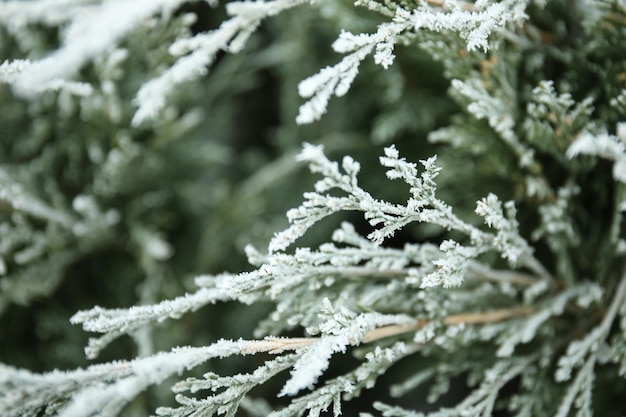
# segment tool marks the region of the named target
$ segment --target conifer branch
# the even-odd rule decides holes
[[[257,416],[283,417],[355,415],[364,399],[385,417],[517,416],[625,415],[621,380],[626,376],[626,235],[622,226],[626,212],[626,71],[618,56],[626,56],[625,8],[623,2],[536,0],[358,0],[354,3],[301,0],[232,1],[224,4],[226,18],[219,17],[217,0],[0,0],[0,328],[3,332],[0,369],[0,417],[114,417],[124,414],[170,417]],[[85,366],[77,345],[81,329],[95,334],[84,349],[89,360],[101,354],[124,359]],[[390,386],[393,398],[411,393],[416,401],[377,402]],[[305,163],[318,180],[309,188],[299,163]],[[421,397],[437,406],[424,411]],[[25,369],[68,369],[39,373]],[[113,343],[126,335],[131,343]]]

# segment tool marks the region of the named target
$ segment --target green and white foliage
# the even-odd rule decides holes
[[[70,293],[77,306],[68,322],[94,334],[84,350],[88,359],[102,361],[59,371],[52,362],[40,372],[19,365],[20,354],[0,356],[0,416],[111,417],[124,414],[181,417],[253,415],[272,417],[338,415],[436,417],[469,416],[622,416],[626,386],[626,241],[622,223],[626,204],[626,4],[620,0],[448,0],[335,2],[328,0],[234,1],[221,6],[215,1],[150,0],[0,1],[0,310],[13,317],[44,300],[54,303],[64,282],[99,265],[109,269],[86,274],[95,284],[135,292],[85,304],[78,289]],[[262,85],[258,74],[271,78],[277,93],[252,110],[276,106],[276,121],[257,121],[241,109]],[[214,325],[222,319],[201,314],[211,304],[215,315],[236,304],[243,328]],[[129,335],[135,352],[110,361],[107,355]],[[247,239],[248,270],[231,254]],[[287,212],[287,227],[275,219],[279,203],[296,205]],[[310,190],[301,183],[303,164],[317,180]],[[340,58],[332,61],[320,49],[318,34]],[[63,314],[43,318],[38,334]],[[445,98],[430,83],[449,89]],[[156,397],[143,405],[144,391]],[[257,250],[264,235],[268,248]]]

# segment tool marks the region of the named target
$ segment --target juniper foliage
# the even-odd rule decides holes
[[[310,416],[352,414],[392,417],[497,416],[622,416],[626,411],[622,398],[626,388],[626,242],[621,222],[626,204],[626,4],[621,0],[447,0],[342,2],[295,0],[241,1],[226,3],[172,0],[17,0],[0,2],[0,275],[3,340],[0,361],[0,414],[4,416],[89,416],[150,415],[180,417],[226,415]],[[84,360],[75,359],[82,340],[67,321],[91,333]],[[302,183],[304,164],[317,179],[310,189]],[[249,268],[239,259],[244,241]],[[286,225],[278,215],[289,203]],[[235,362],[225,358],[254,355]]]

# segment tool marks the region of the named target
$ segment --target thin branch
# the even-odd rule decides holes
[[[535,311],[532,307],[520,306],[508,309],[502,309],[476,313],[464,313],[447,316],[442,323],[449,326],[464,324],[482,324],[493,323],[531,314]],[[301,338],[285,338],[269,336],[264,339],[257,341],[250,341],[246,347],[242,350],[242,354],[252,354],[260,352],[267,352],[273,354],[277,354],[291,350],[295,350],[309,346],[321,340],[321,337]],[[418,320],[415,324],[405,325],[393,325],[381,327],[367,332],[360,342],[367,343],[388,337],[416,331],[422,328],[432,321],[428,320]]]
[[[305,338],[288,338],[269,336],[261,340],[247,342],[246,347],[240,352],[243,354],[253,354],[261,352],[265,352],[273,354],[279,354],[286,351],[295,350],[312,345],[321,339],[319,337]]]
[[[451,315],[444,318],[443,324],[448,326],[464,324],[484,324],[497,322],[521,316],[525,316],[531,314],[535,311],[532,307],[520,306],[509,309],[504,309],[475,313],[466,313]],[[366,343],[391,336],[419,330],[432,321],[429,320],[419,320],[416,324],[410,325],[394,325],[382,327],[371,331],[365,334],[362,341]]]
[[[384,338],[405,333],[419,330],[426,325],[428,321],[424,320],[420,320],[416,323],[411,325],[392,325],[378,328],[366,333],[362,340],[363,343],[367,343]]]

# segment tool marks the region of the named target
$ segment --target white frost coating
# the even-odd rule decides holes
[[[440,246],[440,250],[446,254],[443,258],[433,261],[436,267],[435,271],[427,275],[421,282],[420,287],[423,288],[443,286],[444,288],[457,287],[463,283],[464,277],[472,259],[476,258],[482,251],[475,247],[465,247],[454,241],[450,240],[446,240]]]
[[[390,202],[376,199],[358,184],[359,163],[347,156],[337,162],[327,160],[320,147],[307,146],[300,156],[322,177],[301,206],[287,213],[292,227],[272,240],[268,256],[248,249],[249,258],[259,267],[251,272],[225,278],[200,277],[195,282],[206,287],[193,294],[137,309],[91,311],[97,315],[83,322],[104,333],[103,340],[125,332],[135,335],[151,322],[176,317],[195,307],[223,298],[245,302],[276,300],[276,310],[256,328],[260,337],[305,328],[322,336],[291,339],[270,336],[261,341],[223,341],[205,349],[184,348],[137,361],[125,361],[72,373],[56,372],[39,378],[0,364],[0,415],[26,397],[38,412],[53,412],[48,404],[63,406],[65,415],[113,415],[142,388],[202,362],[206,357],[265,352],[277,356],[276,369],[268,363],[250,375],[208,376],[188,382],[194,397],[177,396],[181,408],[156,412],[161,416],[234,415],[241,400],[275,370],[295,366],[282,395],[294,395],[286,409],[271,416],[341,414],[340,403],[368,388],[405,350],[399,345],[390,350],[387,336],[404,340],[413,351],[424,347],[426,358],[441,359],[439,354],[470,353],[456,361],[430,361],[433,392],[440,395],[449,376],[468,373],[472,390],[457,408],[434,411],[431,416],[458,415],[491,415],[500,389],[511,381],[521,395],[505,396],[503,406],[520,417],[539,408],[525,398],[547,382],[536,378],[560,357],[558,379],[572,379],[568,387],[556,387],[557,394],[566,393],[558,415],[575,414],[572,403],[588,416],[594,362],[611,366],[620,361],[622,375],[626,367],[623,352],[605,352],[623,348],[622,337],[612,319],[621,319],[622,330],[626,329],[626,282],[621,284],[610,310],[589,303],[600,300],[600,287],[581,286],[577,277],[550,282],[534,264],[532,254],[518,233],[514,206],[490,194],[478,202],[476,212],[486,223],[459,219],[437,193],[438,166],[435,158],[408,163],[393,146],[386,149],[380,161],[389,179],[400,180],[408,192]],[[311,119],[324,111],[329,96],[346,94],[358,71],[362,53],[372,54],[375,62],[386,68],[393,63],[395,43],[413,41],[414,16],[422,12],[443,20],[460,14],[471,20],[491,9],[491,20],[467,28],[468,48],[479,47],[502,25],[496,14],[525,3],[503,0],[418,0],[403,17],[410,27],[396,34],[402,9],[372,35],[342,33],[333,48],[349,55],[353,65],[338,73],[329,72],[300,85],[303,93],[311,96]],[[137,119],[156,117],[175,86],[205,73],[215,51],[239,52],[261,18],[272,14],[283,1],[229,3],[228,12],[241,19],[230,31],[215,32],[176,42],[169,50],[180,59],[162,78],[164,84],[143,96]],[[78,195],[71,208],[37,200],[35,194],[0,175],[0,197],[20,210],[10,220],[39,215],[46,220],[64,212],[78,221],[71,230],[89,232],[89,221],[102,213],[95,201]],[[496,83],[481,91],[466,80],[455,86],[467,89],[469,120],[483,118],[505,138],[529,130],[514,124],[532,112],[508,113],[509,92]],[[318,249],[296,248],[288,253],[281,252],[322,217],[344,210],[359,211],[371,227],[367,238],[346,224]],[[550,184],[552,172],[539,170],[537,194],[531,205],[547,203],[538,210],[549,237],[561,233],[572,237],[571,225],[557,223],[567,212],[567,195],[560,192],[556,201]],[[416,222],[430,223],[419,236],[454,237],[438,247],[419,244],[393,248],[380,245],[397,230]],[[362,342],[371,342],[354,352],[363,365],[318,385],[332,356]],[[94,150],[92,160],[115,172],[121,162],[143,150],[119,139],[116,151]],[[614,160],[614,176],[622,181],[626,178],[624,152],[626,125],[619,124],[616,141],[609,134],[606,149],[616,148],[606,156]],[[45,253],[39,245],[46,241],[36,236],[29,245],[1,257],[10,275],[17,265]],[[154,259],[168,258],[170,249],[157,233],[142,239],[133,231],[133,243]],[[494,257],[479,255],[492,250],[523,270],[476,268],[477,261],[500,264]],[[570,318],[585,316],[587,330],[603,319],[603,324],[591,333],[569,331],[564,324]],[[601,138],[599,125],[572,123],[573,139],[586,130]],[[80,92],[81,85],[57,77],[46,85]],[[448,291],[436,288],[421,292],[419,285],[457,286],[465,279],[468,285]],[[5,71],[11,81],[25,69],[6,62]],[[0,225],[0,235],[13,239],[15,228],[8,222]],[[613,267],[606,271],[607,297],[613,296]],[[106,80],[101,90],[113,98],[117,94],[113,80]],[[534,38],[531,31],[507,34],[512,41]],[[557,297],[573,289],[582,289],[582,295],[562,301]],[[448,55],[439,58],[457,60],[458,45],[454,39]],[[524,148],[519,165],[529,166],[533,154]],[[412,317],[382,316],[371,312],[406,312]],[[409,416],[417,413],[379,409],[381,414]],[[557,257],[550,264],[561,275],[559,251],[551,250]],[[570,165],[558,158],[575,178],[577,161]],[[536,117],[558,127],[561,118]],[[113,52],[107,50],[101,62],[115,61]],[[490,350],[491,355],[474,355],[473,348]],[[469,77],[493,74],[480,74],[472,64]],[[479,52],[465,57],[465,61],[479,60]],[[207,396],[218,398],[214,412]],[[527,410],[515,408],[526,400],[530,405]],[[517,353],[516,345],[533,341]],[[27,415],[26,406],[12,415]],[[459,37],[446,34],[439,42]],[[580,272],[593,272],[597,268],[583,268]],[[107,0],[93,0],[98,7]],[[513,181],[521,184],[524,173]],[[300,392],[316,384],[312,392]]]
[[[337,53],[350,53],[336,65],[324,68],[317,74],[302,81],[299,86],[299,95],[309,100],[300,107],[296,122],[300,124],[308,124],[320,119],[326,113],[328,103],[332,95],[339,97],[346,94],[358,72],[361,61],[374,51],[374,62],[386,69],[392,64],[395,58],[393,51],[396,43],[401,36],[411,31],[428,30],[437,32],[446,31],[456,32],[467,41],[468,50],[480,49],[487,51],[489,47],[488,38],[492,33],[502,29],[510,23],[521,24],[527,17],[524,11],[528,0],[511,0],[500,3],[480,4],[485,10],[469,11],[456,8],[445,11],[425,5],[411,12],[398,6],[392,21],[380,24],[374,34],[354,34],[343,30],[332,46]],[[501,130],[510,136],[512,119],[508,120],[501,116],[498,125],[502,124]],[[528,153],[521,153],[528,159]],[[510,142],[516,141],[511,137]]]
[[[208,67],[213,61],[217,53],[222,50],[230,53],[237,53],[241,51],[249,38],[265,18],[275,15],[287,9],[309,2],[311,0],[273,0],[275,1],[235,2],[227,3],[227,13],[232,17],[222,23],[218,29],[207,33],[202,33],[187,39],[181,39],[170,46],[169,50],[172,55],[183,56],[171,67],[158,77],[144,84],[138,93],[134,103],[139,107],[132,120],[133,126],[138,126],[147,121],[156,119],[165,106],[168,98],[181,84],[201,77],[208,72]]]
[[[304,80],[299,84],[298,89],[300,96],[306,98],[310,98],[307,102],[300,107],[296,122],[299,124],[307,124],[320,119],[322,115],[326,113],[328,102],[333,94],[339,97],[346,94],[355,78],[358,73],[358,69],[361,61],[368,55],[371,50],[371,46],[367,48],[363,48],[356,52],[343,58],[341,62],[332,67],[326,67],[317,74]]]
[[[225,357],[244,353],[249,342],[241,340],[237,341],[221,340],[210,346],[202,348],[183,347],[174,349],[170,352],[157,354],[151,357],[139,359],[129,362],[122,362],[105,365],[113,370],[117,368],[123,369],[125,374],[115,382],[108,385],[92,382],[78,392],[61,412],[58,417],[83,417],[88,415],[112,416],[117,414],[125,404],[149,386],[160,383],[167,378],[182,371],[191,369],[212,358],[219,357]],[[105,372],[103,382],[108,380]],[[72,374],[66,374],[70,379]]]
[[[170,318],[178,318],[187,312],[196,310],[209,303],[225,298],[224,294],[214,289],[206,288],[200,288],[197,292],[169,300],[163,301],[159,304],[143,306],[134,306],[128,309],[106,309],[98,307],[76,313],[70,320],[72,324],[82,324],[84,330],[91,332],[106,333],[114,331],[121,331],[126,332],[135,329],[139,325],[152,321],[160,322]]]
[[[0,167],[0,201],[7,204],[17,210],[39,219],[45,220],[54,224],[58,224],[70,229],[76,221],[68,212],[54,208],[35,196],[28,193],[26,189],[19,183],[13,179],[6,170]]]
[[[293,395],[306,388],[311,388],[318,378],[328,367],[330,358],[333,354],[339,351],[345,352],[347,343],[339,337],[328,337],[322,339],[304,353],[294,365],[291,377],[285,384],[281,391],[280,396]]]
[[[624,143],[615,136],[606,133],[596,134],[595,135],[589,132],[582,132],[568,149],[566,154],[569,159],[573,158],[579,155],[594,155],[609,159],[616,159],[624,154]]]
[[[358,315],[344,308],[335,309],[327,298],[322,301],[322,312],[319,316],[328,319],[319,326],[322,336],[319,341],[307,348],[294,365],[291,376],[282,389],[280,395],[294,395],[304,389],[312,387],[317,381],[318,377],[328,368],[330,358],[334,353],[344,352],[348,346],[359,344],[367,332],[381,326],[396,324],[415,324],[415,320],[407,316],[401,315],[385,315],[378,313],[368,313]]]
[[[211,64],[217,52],[222,49],[226,49],[228,43],[238,32],[243,22],[239,19],[232,19],[223,23],[219,30],[206,34],[198,35],[196,41],[193,46],[197,48],[191,53],[181,58],[170,68],[157,78],[151,80],[143,85],[137,94],[135,101],[138,108],[132,120],[132,125],[137,126],[146,121],[156,118],[165,106],[168,98],[180,84],[205,75],[208,71],[207,66]],[[180,41],[174,48],[177,53],[184,48],[184,44]]]
[[[571,159],[581,155],[597,156],[614,161],[613,170],[613,178],[622,183],[626,183],[626,155],[625,142],[624,138],[626,137],[624,123],[617,123],[617,130],[618,136],[613,135],[603,132],[595,134],[587,131],[581,133],[568,149],[566,153],[567,157]]]
[[[34,89],[38,92],[49,91],[60,91],[62,90],[74,95],[85,97],[93,93],[93,87],[86,83],[73,81],[69,81],[61,79],[54,79]],[[21,76],[32,64],[30,60],[19,60],[5,61],[0,65],[0,82],[12,84],[19,80]]]
[[[93,0],[40,0],[36,1],[12,1],[0,2],[0,23],[15,34],[24,27],[31,24],[41,24],[45,26],[58,26],[71,20],[83,11],[93,6]]]
[[[385,156],[380,158],[381,165],[388,168],[387,177],[391,179],[401,179],[410,186],[410,197],[405,206],[376,199],[358,184],[358,165],[351,158],[345,159],[340,169],[339,164],[328,160],[323,153],[322,147],[306,144],[298,159],[309,162],[310,171],[322,174],[323,178],[315,184],[315,192],[304,193],[305,200],[300,207],[290,210],[287,214],[291,226],[273,237],[269,245],[270,254],[284,250],[321,219],[339,211],[360,211],[375,230],[368,235],[369,239],[377,245],[411,222],[433,223],[449,230],[456,230],[471,237],[472,246],[461,246],[452,241],[445,242],[441,249],[446,255],[435,263],[437,268],[420,283],[422,287],[441,285],[448,286],[460,286],[469,260],[482,253],[493,250],[498,252],[513,265],[518,264],[527,267],[542,277],[549,278],[549,274],[533,256],[531,247],[519,234],[515,208],[511,202],[505,203],[504,212],[500,202],[494,195],[479,202],[477,213],[487,216],[489,222],[496,230],[495,234],[485,232],[463,221],[453,214],[452,208],[436,196],[436,178],[440,170],[434,157],[421,161],[424,171],[418,172],[417,165],[399,157],[398,151],[393,147],[385,148]],[[338,192],[328,194],[332,189]]]
[[[167,378],[194,368],[212,358],[222,358],[234,355],[246,355],[261,352],[277,352],[277,348],[284,350],[293,350],[289,339],[263,340],[221,340],[205,347],[179,347],[147,357],[128,361],[120,361],[94,365],[87,368],[67,372],[55,371],[40,375],[22,371],[0,364],[0,381],[7,389],[3,393],[2,410],[20,409],[25,398],[41,397],[43,406],[47,405],[45,398],[53,393],[68,394],[69,402],[58,411],[58,417],[82,417],[92,415],[103,417],[115,417],[125,405],[148,386],[161,383]],[[10,380],[21,384],[6,383]],[[292,362],[286,357],[287,365]],[[50,399],[57,398],[51,395]]]
[[[518,157],[522,167],[526,167],[530,166],[535,162],[534,155],[534,150],[521,142],[515,131],[515,126],[514,115],[516,111],[513,106],[511,100],[506,100],[506,98],[494,97],[479,80],[473,79],[465,81],[454,79],[451,81],[453,90],[464,98],[467,104],[467,110],[478,119],[485,119],[489,124],[498,134],[503,141],[515,152]]]
[[[626,122],[618,122],[616,128],[616,133],[618,138],[622,143],[626,143]]]
[[[194,311],[208,304],[227,299],[227,295],[221,289],[209,288],[201,288],[194,293],[175,298],[171,300],[166,300],[154,305],[134,306],[128,309],[105,309],[97,306],[89,310],[77,312],[70,320],[72,324],[82,324],[84,330],[91,332],[104,333],[99,339],[91,338],[85,350],[88,357],[92,359],[97,357],[102,349],[118,337],[124,334],[129,334],[153,322],[161,322],[169,318],[178,318],[187,312]]]
[[[323,68],[319,73],[307,78],[298,85],[299,96],[310,99],[300,107],[296,122],[300,124],[308,124],[320,119],[326,112],[328,103],[332,95],[340,97],[346,94],[358,73],[360,64],[372,51],[376,51],[374,56],[375,62],[386,69],[392,64],[394,59],[393,50],[397,36],[409,29],[408,13],[399,8],[396,16],[393,21],[379,25],[377,32],[371,35],[363,34],[356,35],[346,31],[342,31],[338,38],[333,44],[333,49],[337,52],[350,54],[345,57],[336,65]]]
[[[450,31],[457,32],[467,43],[468,50],[481,49],[485,51],[489,50],[488,38],[491,33],[504,27],[511,22],[519,24],[527,17],[524,10],[528,1],[524,0],[511,0],[500,3],[488,3],[483,11],[466,11],[459,8],[446,13],[429,7],[421,7],[413,13],[412,19],[415,30],[427,29],[438,32],[443,31]]]
[[[169,352],[162,352],[151,356],[130,361],[119,361],[103,364],[96,364],[84,369],[78,369],[71,371],[54,371],[40,375],[14,369],[0,364],[0,382],[5,388],[0,406],[0,410],[32,410],[24,401],[30,398],[30,407],[34,404],[32,399],[38,398],[44,408],[50,401],[69,400],[55,415],[59,417],[82,417],[90,415],[97,415],[101,417],[114,417],[135,396],[150,385],[157,384],[169,377],[195,367],[212,358],[246,354],[260,343],[256,341],[233,340],[221,340],[207,347],[178,347]],[[15,385],[16,380],[26,385]],[[6,384],[9,379],[14,383]]]
[[[64,35],[64,41],[62,46],[47,57],[34,62],[19,75],[14,84],[16,92],[24,97],[32,97],[48,87],[52,83],[58,83],[62,80],[70,80],[89,61],[104,54],[115,46],[117,42],[144,20],[164,8],[174,8],[183,0],[110,0],[98,6],[81,9],[72,20]]]
[[[513,267],[522,259],[528,259],[532,257],[532,248],[527,242],[519,233],[519,225],[516,219],[516,209],[514,203],[510,201],[504,204],[505,213],[502,208],[502,204],[498,198],[492,193],[488,197],[481,200],[477,203],[476,213],[483,217],[488,226],[498,230],[493,243],[501,253],[503,258],[507,260]]]
[[[15,60],[5,60],[0,66],[0,82],[8,83],[12,83],[18,76],[21,73],[30,65],[30,61],[26,59],[26,60],[17,59]]]
[[[573,183],[569,183],[558,190],[556,201],[551,202],[540,206],[538,210],[541,217],[541,225],[532,233],[532,239],[537,240],[545,236],[548,236],[548,243],[556,248],[559,244],[555,237],[562,236],[566,237],[567,241],[574,245],[579,244],[580,238],[572,225],[573,223],[570,212],[573,197],[580,192],[580,187]]]

